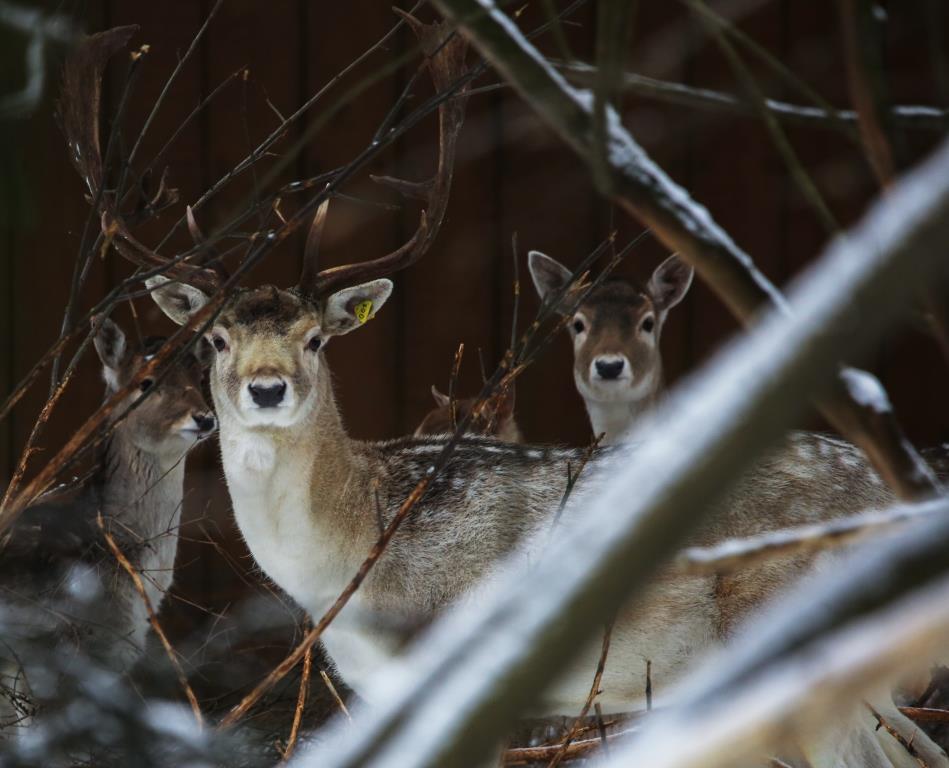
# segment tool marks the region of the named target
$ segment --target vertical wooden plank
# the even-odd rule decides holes
[[[435,252],[413,268],[394,276],[395,291],[376,319],[353,335],[331,341],[327,353],[336,381],[336,394],[349,434],[361,439],[393,437],[404,432],[402,384],[399,368],[406,359],[404,347],[417,344],[414,327],[403,337],[399,326],[403,308],[408,307],[408,285],[414,274],[432,269]],[[365,200],[392,202],[405,207],[405,215],[376,206],[337,199],[332,202],[321,251],[321,262],[328,266],[376,258],[398,247],[417,224],[418,203],[400,199],[371,182],[368,173],[398,176],[430,171],[429,158],[414,132],[404,141],[412,161],[399,163],[399,146],[384,153],[342,191]],[[312,107],[309,118],[313,120],[342,98],[347,102],[306,146],[306,172],[314,175],[351,161],[369,142],[398,95],[399,77],[388,74],[359,94],[350,90],[399,55],[409,39],[405,29]],[[314,93],[391,29],[398,19],[387,6],[361,6],[342,3],[311,7],[308,17],[308,57],[305,63],[308,90]]]
[[[20,184],[14,207],[18,215],[4,239],[11,247],[7,257],[13,305],[7,316],[13,335],[6,354],[14,380],[19,381],[33,364],[58,337],[80,239],[88,208],[80,179],[69,163],[62,135],[53,116],[64,50],[51,49],[43,100],[37,110],[18,127],[19,169],[9,181]],[[102,395],[93,354],[84,359],[74,381],[61,400],[39,445],[41,452],[34,457],[34,468],[61,446],[76,427],[96,408]],[[49,376],[47,371],[19,404],[6,426],[13,451],[9,460],[16,462],[48,393]],[[100,263],[94,263],[79,309],[104,292],[106,274]],[[102,22],[103,10],[101,3],[91,3],[85,16],[76,22],[94,30]],[[11,73],[24,74],[21,63]],[[61,11],[55,3],[48,4],[50,11]]]
[[[458,384],[459,395],[469,395],[479,390],[481,381],[477,350],[482,349],[486,365],[492,369],[500,355],[495,330],[498,319],[495,303],[499,260],[509,259],[507,252],[498,250],[495,186],[498,172],[494,159],[498,137],[495,99],[478,94],[469,99],[465,123],[458,147],[454,180],[446,219],[431,251],[420,265],[406,273],[401,282],[405,291],[404,335],[407,341],[402,351],[404,363],[403,379],[407,421],[403,426],[407,431],[413,429],[433,404],[429,388],[435,383],[443,392],[447,390],[453,358],[460,342],[466,347]],[[407,138],[405,156],[401,164],[405,177],[426,178],[433,173],[439,147],[434,114],[428,124]],[[429,83],[423,82],[419,100],[432,91]]]
[[[714,218],[752,258],[765,275],[773,280],[780,267],[780,243],[776,236],[780,228],[781,179],[787,172],[764,127],[759,121],[735,116],[697,115],[701,127],[695,136],[692,193],[697,200],[708,208]],[[740,327],[724,306],[705,285],[699,284],[693,298],[700,321],[695,328],[694,347],[698,356],[704,358]],[[742,93],[741,81],[698,19],[692,18],[700,44],[696,52],[693,71],[696,85],[736,93]],[[777,8],[769,4],[737,21],[739,28],[774,54],[780,54],[781,18]],[[748,68],[755,73],[760,89],[766,94],[774,81],[761,75],[766,69],[739,49]]]
[[[884,382],[905,428],[912,439],[923,446],[949,439],[949,410],[945,406],[945,394],[949,389],[949,366],[921,317],[925,307],[919,305],[916,318],[893,334],[883,345],[882,366],[886,374]],[[947,34],[945,10],[940,4],[921,2],[889,3],[886,16],[884,60],[892,103],[946,105],[939,91],[937,69],[946,52],[930,49],[930,32],[936,31],[935,41]],[[922,160],[944,137],[935,132],[897,130],[895,148],[898,165],[905,170]]]
[[[689,14],[682,4],[640,4],[636,17],[629,69],[638,74],[679,82],[686,82],[689,74]],[[688,190],[692,185],[690,156],[688,144],[692,135],[691,114],[680,107],[662,104],[630,95],[625,99],[624,120],[634,136],[663,170]],[[692,342],[696,301],[700,279],[696,279],[683,302],[670,313],[662,333],[661,346],[666,383],[670,387],[695,364]],[[629,264],[620,273],[643,284],[652,272],[669,254],[668,250],[650,236],[628,259]],[[638,222],[627,222],[623,230],[626,240],[642,229]],[[648,44],[661,36],[668,36],[660,51]]]
[[[847,227],[855,221],[865,205],[876,193],[875,183],[859,147],[835,131],[801,126],[788,126],[787,131],[800,159],[842,227]],[[832,104],[846,106],[850,105],[841,41],[837,4],[810,4],[790,3],[786,13],[789,45],[783,60],[787,67]],[[809,266],[819,254],[829,238],[796,186],[787,179],[787,271],[790,278]],[[879,375],[879,355],[872,355],[860,363]],[[826,423],[812,415],[809,424],[822,429],[831,429]],[[803,103],[802,94],[791,91],[783,94],[797,103]]]

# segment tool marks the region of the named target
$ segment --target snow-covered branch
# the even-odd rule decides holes
[[[622,91],[669,104],[715,112],[722,112],[753,117],[757,114],[754,102],[734,94],[663,80],[632,72],[624,72],[618,85]],[[821,107],[798,104],[767,98],[765,102],[768,109],[782,122],[825,128],[839,128],[848,133],[857,131],[858,113],[849,109],[828,110]],[[896,105],[891,110],[890,115],[901,127],[939,131],[944,130],[949,110],[926,105]],[[597,67],[578,62],[551,61],[573,83],[587,87],[593,84],[597,75]]]
[[[598,142],[593,96],[570,85],[527,40],[513,21],[490,0],[434,0],[434,4],[449,18],[458,23],[471,42],[495,68],[589,165],[600,191],[648,227],[671,249],[689,261],[736,315],[748,323],[766,306],[787,310],[782,293],[756,268],[753,261],[690,195],[658,167],[622,125],[617,114],[611,110],[607,138],[608,174],[597,168]],[[902,434],[894,415],[876,413],[854,401],[841,381],[820,404],[823,413],[834,426],[863,449],[882,477],[905,499],[931,494],[939,486],[934,476]]]
[[[936,515],[949,516],[949,501],[941,497],[917,504],[898,506],[887,510],[877,511],[836,519],[825,523],[775,531],[740,539],[731,539],[709,547],[691,547],[682,551],[673,563],[677,571],[694,575],[722,573],[749,567],[765,560],[811,553],[847,546],[869,536],[886,531],[913,521],[928,519]]]
[[[558,539],[528,573],[513,564],[504,578],[446,615],[421,637],[403,660],[377,679],[368,696],[376,705],[364,714],[359,733],[342,730],[299,758],[297,764],[336,768],[373,765],[406,768],[471,763],[487,752],[517,715],[525,711],[572,658],[622,603],[641,591],[741,470],[782,433],[804,406],[807,394],[832,378],[840,354],[857,354],[882,333],[923,283],[945,276],[941,247],[949,236],[949,143],[921,168],[904,178],[847,238],[834,242],[820,261],[799,280],[789,299],[792,313],[773,311],[675,392],[614,456],[623,471],[613,473],[577,515],[568,540]],[[927,567],[944,567],[949,548]],[[873,601],[847,606],[851,617]],[[832,331],[852,324],[852,336]],[[904,576],[923,575],[906,568]],[[856,313],[862,322],[849,323]]]

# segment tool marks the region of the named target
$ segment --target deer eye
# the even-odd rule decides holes
[[[146,378],[141,381],[139,387],[140,391],[144,392],[151,388],[154,382],[152,378]]]
[[[641,322],[641,328],[644,332],[648,333],[653,330],[655,325],[655,321],[652,316],[648,316]]]
[[[313,336],[315,337],[310,338],[306,345],[307,350],[314,352],[318,351],[322,344],[322,340],[317,336]]]
[[[215,334],[212,338],[212,343],[215,349],[219,352],[223,352],[226,348],[227,344],[223,337]]]
[[[585,325],[583,321],[579,319],[577,319],[573,322],[572,327],[575,333],[578,334],[582,333],[585,329]]]

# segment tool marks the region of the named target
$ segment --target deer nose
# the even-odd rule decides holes
[[[214,415],[207,413],[193,413],[192,418],[196,426],[201,432],[210,433],[216,428],[216,419]]]
[[[249,384],[248,387],[249,392],[255,404],[262,408],[276,407],[280,404],[284,397],[287,387],[285,382],[280,382],[275,384]]]
[[[625,366],[625,360],[597,360],[595,363],[595,368],[599,377],[606,380],[610,380],[618,378],[621,374]]]

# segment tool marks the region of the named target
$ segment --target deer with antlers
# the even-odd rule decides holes
[[[34,706],[57,693],[47,654],[54,654],[64,663],[80,663],[74,653],[120,673],[127,670],[142,653],[149,622],[148,604],[157,611],[173,577],[182,504],[185,457],[191,449],[215,431],[216,420],[201,395],[201,381],[208,359],[189,354],[159,381],[147,380],[113,412],[110,435],[94,472],[67,490],[50,492],[22,513],[0,541],[0,632],[3,638],[2,729],[28,720]],[[136,349],[117,325],[107,318],[96,318],[94,344],[102,364],[107,396],[124,386],[165,341],[154,337]],[[140,577],[145,595],[141,595],[131,575],[116,559],[105,538],[108,534]]]
[[[645,286],[638,286],[621,279],[609,280],[587,293],[578,306],[572,307],[568,296],[560,303],[563,311],[571,313],[568,329],[573,343],[574,362],[573,374],[576,387],[584,401],[595,436],[604,435],[603,444],[613,443],[629,431],[641,415],[653,406],[660,395],[663,379],[660,337],[669,311],[682,301],[693,280],[693,269],[674,255],[658,266]],[[552,258],[538,251],[530,251],[529,268],[536,290],[543,301],[567,289],[572,283],[571,271]]]
[[[467,433],[477,435],[490,436],[506,442],[523,443],[524,439],[514,417],[514,389],[499,394],[487,407],[479,409],[477,398],[465,398],[455,399],[441,392],[433,385],[431,390],[436,406],[425,415],[413,434],[417,437],[452,433],[458,423],[467,420],[469,425]]]
[[[449,436],[366,442],[348,436],[335,397],[324,350],[339,338],[361,327],[382,308],[394,288],[387,276],[416,262],[427,251],[444,217],[464,103],[463,94],[439,105],[439,171],[427,186],[393,183],[403,191],[424,192],[428,207],[412,240],[396,251],[373,261],[320,270],[317,261],[327,204],[319,206],[307,238],[304,269],[297,286],[246,288],[227,296],[207,336],[215,351],[210,383],[220,425],[221,460],[238,526],[259,567],[313,615],[321,615],[344,589],[387,524],[422,478],[430,478],[429,486],[358,589],[321,638],[346,683],[362,693],[381,666],[395,657],[417,629],[500,572],[502,561],[517,551],[526,563],[543,556],[553,525],[558,535],[569,535],[578,501],[597,487],[597,478],[612,470],[609,450],[595,452],[563,514],[559,514],[571,466],[581,465],[587,451],[514,445],[487,438],[463,437],[438,475],[431,474]],[[599,700],[605,711],[627,711],[639,705],[646,687],[646,659],[652,660],[652,683],[662,691],[699,654],[728,639],[745,616],[810,565],[801,558],[749,568],[739,579],[667,574],[658,578],[646,597],[617,615]],[[853,445],[813,435],[796,434],[743,478],[693,543],[703,544],[816,521],[890,503],[894,499]],[[188,274],[152,277],[148,283],[159,306],[176,324],[190,323],[215,301],[202,272],[193,281]],[[587,699],[590,677],[600,653],[596,642],[550,687],[543,704],[549,713],[576,714]],[[882,768],[893,764],[876,743],[869,720],[832,745],[822,742],[813,765],[851,765],[848,749],[860,756],[860,765]],[[440,92],[463,73],[464,41],[413,23],[429,56],[427,63]],[[913,743],[933,766],[949,766],[944,754],[920,733]],[[142,266],[159,257],[137,255],[124,225],[111,226],[126,251]],[[892,706],[876,706],[894,726],[913,733],[913,725]],[[654,320],[672,304],[656,307]]]

